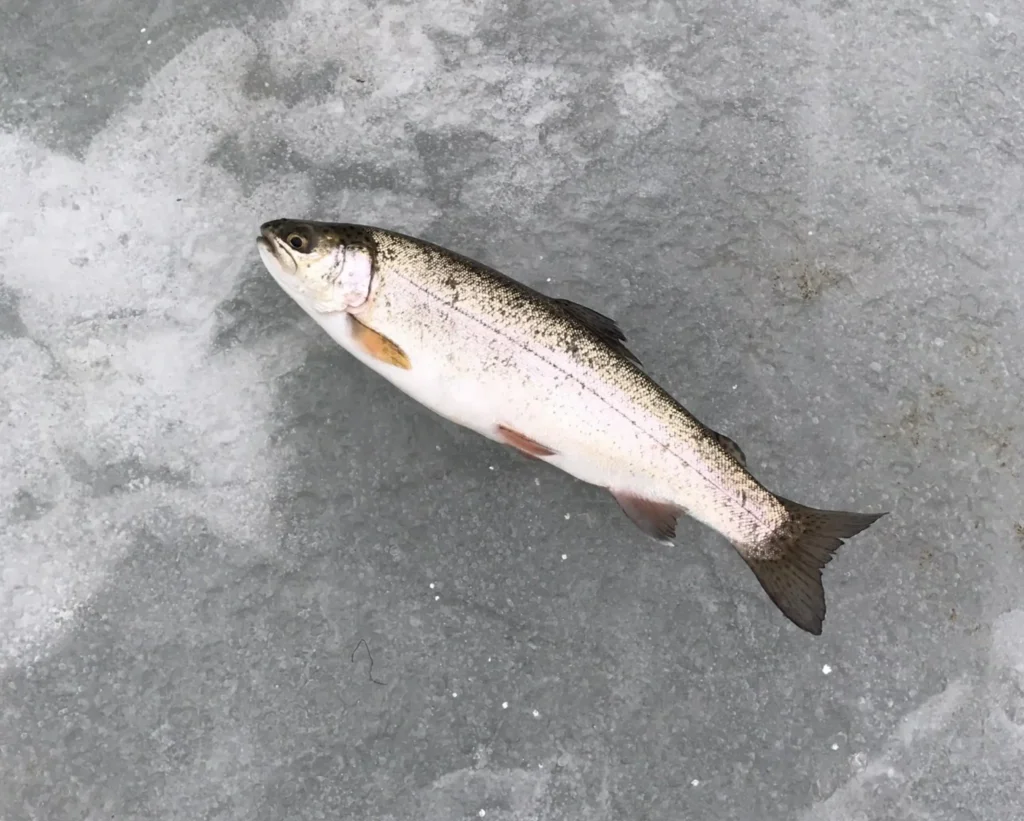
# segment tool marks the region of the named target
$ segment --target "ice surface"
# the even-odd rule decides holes
[[[0,99],[0,807],[7,819],[541,819],[985,820],[1024,817],[1024,495],[1019,456],[1024,446],[1024,95],[1024,12],[1013,2],[638,3],[199,3],[188,0],[142,12],[108,4],[27,4],[5,18]],[[842,550],[825,574],[829,613],[820,640],[790,626],[721,537],[683,521],[675,550],[645,542],[607,496],[436,419],[335,348],[263,272],[252,241],[263,219],[301,214],[381,224],[422,235],[617,318],[649,370],[705,421],[737,440],[766,485],[806,504],[893,512]]]

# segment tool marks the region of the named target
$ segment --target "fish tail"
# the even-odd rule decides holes
[[[785,616],[802,629],[814,635],[821,635],[826,608],[822,576],[822,570],[845,540],[859,533],[887,513],[870,514],[814,509],[777,496],[790,515],[790,520],[768,539],[756,545],[734,545],[755,574],[763,589]]]

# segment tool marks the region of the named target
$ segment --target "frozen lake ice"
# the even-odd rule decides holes
[[[648,819],[1004,821],[1024,816],[1024,409],[1024,10],[1008,0],[665,3],[323,2],[45,3],[6,3],[0,95],[0,814],[2,819],[316,819],[546,821]],[[761,481],[806,505],[892,513],[847,544],[824,572],[829,615],[818,639],[786,622],[724,539],[686,519],[671,550],[643,538],[606,495],[430,415],[336,347],[270,279],[254,250],[259,223],[283,215],[368,223],[419,235],[614,317],[651,373],[705,422],[737,440]]]

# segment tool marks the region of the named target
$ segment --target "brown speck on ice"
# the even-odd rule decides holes
[[[776,287],[781,293],[791,296],[797,296],[802,301],[809,302],[818,298],[827,290],[838,285],[846,276],[838,270],[828,264],[802,260],[797,260],[778,267],[775,278]]]

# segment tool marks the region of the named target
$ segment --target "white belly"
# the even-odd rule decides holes
[[[496,429],[501,413],[501,408],[497,397],[477,382],[461,378],[456,368],[449,367],[437,357],[422,351],[414,355],[414,366],[407,370],[395,367],[368,354],[355,339],[347,315],[341,314],[324,315],[309,313],[336,342],[361,362],[382,376],[409,396],[440,415],[491,439],[498,440]]]
[[[478,368],[471,355],[451,359],[443,348],[423,346],[409,351],[412,367],[407,370],[385,363],[366,352],[354,336],[349,318],[344,314],[325,315],[310,309],[306,311],[345,350],[412,398],[438,414],[493,441],[503,442],[498,425],[505,425],[556,452],[542,459],[580,480],[603,487],[628,488],[664,496],[669,489],[660,487],[652,471],[629,469],[634,460],[621,458],[622,447],[635,453],[644,445],[634,428],[613,416],[595,397],[581,399],[578,391],[566,390],[564,372],[535,363],[528,386],[515,381],[504,368]]]

